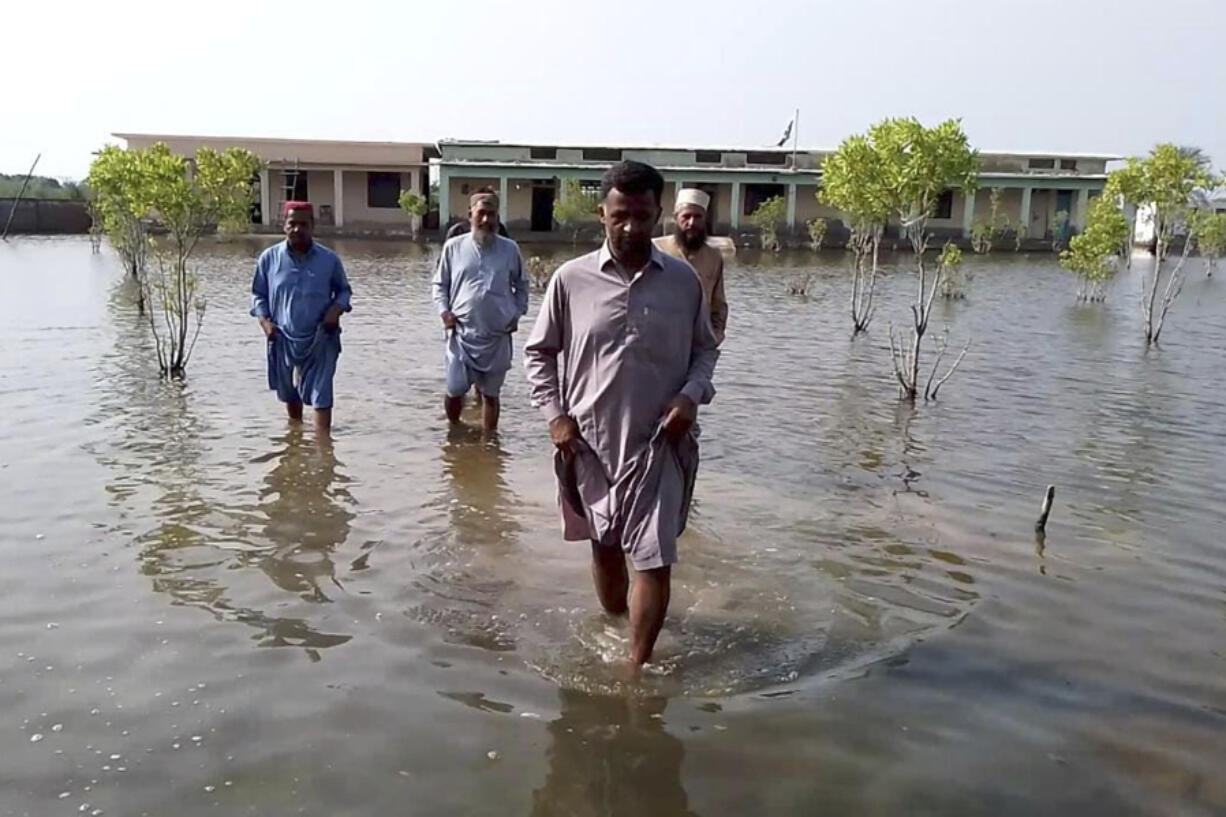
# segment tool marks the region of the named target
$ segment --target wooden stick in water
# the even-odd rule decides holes
[[[1052,485],[1047,485],[1045,496],[1042,506],[1040,516],[1035,524],[1035,528],[1036,532],[1045,532],[1046,526],[1051,509],[1055,494],[1055,487]]]

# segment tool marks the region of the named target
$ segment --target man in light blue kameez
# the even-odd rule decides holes
[[[433,298],[446,332],[445,360],[446,382],[445,412],[451,424],[459,424],[464,395],[476,385],[483,401],[483,426],[488,431],[496,430],[499,418],[501,389],[512,360],[512,337],[528,307],[528,290],[518,244],[497,234],[499,201],[495,193],[479,192],[470,199],[471,232],[448,240],[444,245],[432,284]]]
[[[269,388],[285,403],[290,420],[296,422],[302,420],[304,403],[314,407],[316,431],[323,435],[330,434],[333,400],[333,378],[341,348],[340,314],[350,311],[351,288],[340,260],[334,252],[313,240],[314,210],[308,202],[287,202],[283,228],[287,240],[265,250],[257,261],[252,287],[252,316],[256,317],[267,338],[267,368]]]

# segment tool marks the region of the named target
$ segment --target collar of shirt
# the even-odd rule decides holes
[[[649,267],[654,266],[659,269],[664,267],[663,255],[660,250],[655,246],[653,241],[651,245],[651,253],[649,261],[642,269],[636,270],[631,270],[632,280]],[[598,254],[597,262],[599,270],[605,270],[609,264],[617,264],[609,249],[607,240],[602,246]]]

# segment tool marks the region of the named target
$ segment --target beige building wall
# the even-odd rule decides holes
[[[532,179],[517,179],[508,181],[508,201],[500,204],[502,209],[501,218],[505,224],[521,223],[526,225],[530,225],[533,191]]]
[[[816,197],[817,185],[797,185],[796,204],[796,219],[798,229],[806,226],[808,221],[819,217],[844,222],[844,218],[841,212],[819,202]]]

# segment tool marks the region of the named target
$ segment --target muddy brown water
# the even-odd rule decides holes
[[[20,239],[0,247],[1,543],[5,584],[0,607],[0,815],[735,814],[1212,814],[1226,811],[1226,555],[1224,530],[1226,281],[1192,272],[1159,349],[1145,349],[1139,328],[1140,269],[1120,274],[1103,306],[1076,305],[1073,282],[1046,255],[973,257],[969,299],[937,305],[933,329],[974,345],[936,405],[899,404],[888,366],[887,324],[904,322],[913,279],[888,271],[871,334],[850,340],[844,256],[742,253],[727,275],[731,320],[713,406],[703,412],[703,467],[657,665],[637,689],[621,685],[607,663],[624,649],[624,630],[597,613],[584,548],[559,541],[545,427],[528,405],[520,361],[508,379],[500,437],[448,431],[440,407],[442,335],[427,298],[432,249],[395,243],[337,242],[356,290],[337,381],[335,442],[329,447],[287,426],[263,379],[262,342],[245,309],[256,239],[208,244],[199,257],[209,313],[186,384],[168,387],[151,374],[150,340],[114,258],[77,239]],[[1059,490],[1048,535],[1038,542],[1031,528],[1047,482]],[[789,296],[788,282],[811,272],[808,298]],[[531,249],[561,258],[570,248]]]

